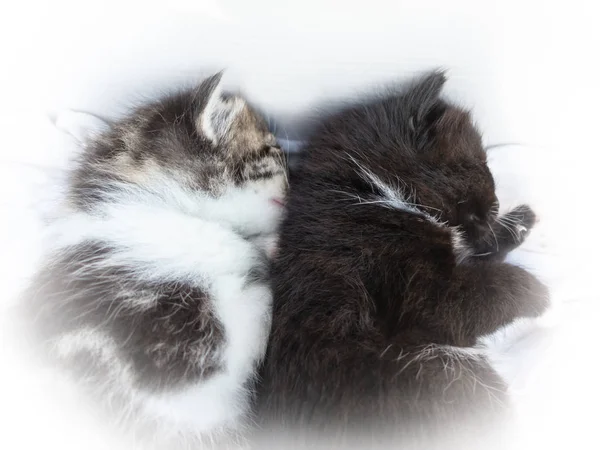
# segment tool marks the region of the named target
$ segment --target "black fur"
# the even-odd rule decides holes
[[[327,446],[362,443],[367,445],[393,438],[399,448],[407,448],[409,437],[419,439],[440,435],[449,440],[450,431],[489,424],[491,417],[504,412],[505,385],[483,357],[455,356],[443,346],[471,347],[477,339],[520,317],[539,315],[548,305],[548,289],[524,269],[501,262],[507,252],[519,245],[526,235],[519,225],[529,230],[536,217],[526,205],[510,213],[510,232],[497,222],[497,198],[480,136],[467,113],[439,98],[445,77],[436,71],[403,90],[347,108],[327,118],[309,140],[291,179],[287,218],[282,225],[278,255],[273,268],[274,302],[273,325],[258,404],[258,420],[272,435],[282,431],[290,440],[285,444],[315,444],[326,437]],[[372,201],[386,195],[378,185],[365,179],[363,168],[404,195],[417,210],[413,213]],[[453,245],[453,235],[463,233],[465,249]]]

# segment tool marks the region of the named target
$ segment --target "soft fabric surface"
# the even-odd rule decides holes
[[[524,433],[523,447],[593,447],[595,408],[599,399],[596,353],[599,296],[595,287],[597,241],[593,238],[598,223],[595,134],[597,113],[590,113],[590,105],[597,105],[600,95],[589,55],[597,54],[598,40],[591,12],[574,0],[566,11],[550,3],[506,1],[486,3],[464,0],[449,2],[371,2],[339,8],[329,1],[279,2],[229,0],[224,2],[175,0],[157,3],[61,2],[19,3],[11,21],[2,31],[13,76],[3,84],[5,142],[0,153],[0,224],[2,308],[6,309],[27,280],[40,253],[42,221],[60,192],[65,169],[87,135],[104,127],[102,119],[116,117],[128,106],[163,89],[190,83],[215,70],[227,67],[225,82],[241,89],[276,120],[280,137],[301,140],[303,127],[299,118],[313,114],[312,106],[326,99],[343,99],[436,66],[449,68],[447,96],[471,109],[483,132],[503,209],[528,202],[540,216],[540,222],[524,245],[509,258],[535,272],[551,286],[554,308],[544,319],[519,323],[485,340],[498,370],[510,383]],[[74,437],[85,422],[72,422],[73,416],[61,421],[52,397],[65,404],[70,397],[39,373],[32,373],[7,361],[0,386],[3,403],[0,412],[7,448],[62,447],[91,445],[86,434],[81,442]],[[18,356],[14,346],[4,346],[8,357]]]

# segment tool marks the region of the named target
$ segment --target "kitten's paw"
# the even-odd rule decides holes
[[[492,227],[493,239],[484,239],[475,247],[476,253],[483,254],[488,259],[499,260],[503,260],[509,252],[513,251],[521,245],[529,235],[537,220],[536,216],[532,209],[527,205],[520,205],[503,215],[498,217]]]
[[[536,216],[532,209],[527,205],[520,205],[510,211],[499,219],[514,231],[514,238],[517,244],[521,244],[526,238],[529,235],[537,220]]]
[[[550,292],[547,286],[544,284],[534,276],[528,273],[528,275],[523,284],[524,292],[524,296],[523,315],[526,317],[537,317],[543,314],[550,307]]]

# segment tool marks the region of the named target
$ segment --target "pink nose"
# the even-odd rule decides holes
[[[278,198],[272,198],[271,197],[270,202],[280,207],[283,207],[284,205],[284,203],[282,199]]]

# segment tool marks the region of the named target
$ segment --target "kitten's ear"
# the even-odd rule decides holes
[[[446,77],[443,71],[434,71],[419,80],[411,86],[406,95],[408,106],[408,110],[410,111],[409,124],[410,131],[413,132],[418,143],[425,144],[429,137],[431,130],[433,124],[443,116],[447,108],[447,104],[439,99],[443,87],[446,81]]]
[[[446,77],[443,71],[434,71],[425,76],[412,85],[407,94],[409,105],[414,117],[417,122],[424,120],[430,112],[439,102],[439,98],[443,87],[446,81]]]
[[[236,96],[224,97],[222,91],[222,86],[221,81],[223,72],[220,72],[215,75],[205,80],[201,85],[197,93],[201,99],[201,106],[196,123],[198,130],[215,145],[219,143],[227,140],[233,123],[246,104],[244,100]]]

